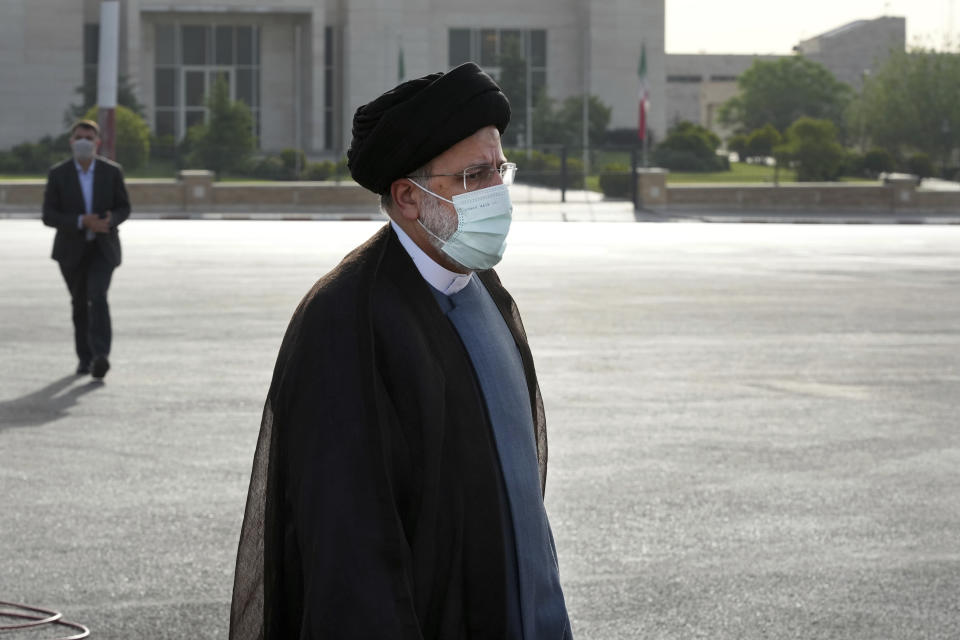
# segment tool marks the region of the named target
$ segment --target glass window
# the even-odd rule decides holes
[[[171,110],[157,110],[155,117],[156,123],[155,132],[158,137],[167,135],[171,136],[175,136],[175,112]]]
[[[449,29],[449,53],[448,64],[452,67],[471,60],[470,45],[470,30],[466,29]]]
[[[185,74],[185,102],[186,106],[203,106],[205,95],[206,90],[205,75],[204,71],[187,71]]]
[[[215,30],[215,46],[216,50],[215,61],[216,64],[225,65],[233,64],[233,40],[234,32],[233,27],[227,26],[228,27],[218,26]]]
[[[329,66],[333,64],[333,54],[334,50],[333,35],[333,28],[327,25],[324,32],[324,63]]]
[[[175,52],[174,27],[171,25],[157,25],[155,28],[155,39],[156,65],[172,65],[176,64]]]
[[[546,30],[532,30],[530,33],[530,64],[534,67],[546,67]]]
[[[512,56],[522,58],[526,57],[524,52],[522,32],[517,30],[503,30],[500,34],[500,56]]]
[[[83,40],[84,48],[84,64],[98,64],[99,38],[99,24],[84,24],[84,36]]]
[[[159,68],[155,70],[155,106],[160,107],[174,107],[177,105],[176,96],[176,70],[171,68]]]
[[[182,56],[183,64],[192,65],[202,65],[207,63],[208,28],[204,26],[184,26],[181,31],[182,39]]]
[[[481,30],[480,57],[480,66],[497,66],[497,34],[496,30],[489,29]]]
[[[96,65],[89,65],[84,68],[84,105],[92,105],[97,103],[98,83],[98,69]]]
[[[329,72],[324,74],[324,92],[325,98],[324,102],[326,107],[332,107],[333,101],[333,74]]]
[[[254,63],[254,52],[253,31],[252,27],[236,27],[236,46],[237,64],[244,65],[250,65]]]
[[[255,105],[254,97],[253,70],[242,68],[236,70],[236,99],[242,101],[251,107]]]
[[[546,90],[546,71],[537,70],[531,72],[531,98],[534,105],[539,100],[541,96]]]

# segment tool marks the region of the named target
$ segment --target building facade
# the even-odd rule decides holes
[[[225,81],[231,96],[249,105],[262,151],[300,148],[315,156],[341,157],[349,143],[352,114],[357,107],[403,80],[448,68],[472,59],[510,88],[515,117],[504,143],[514,146],[531,136],[531,108],[538,90],[557,100],[589,92],[612,108],[611,128],[637,127],[637,66],[642,46],[646,46],[650,95],[662,95],[665,90],[664,0],[532,0],[522,3],[493,0],[480,4],[463,0],[222,0],[121,0],[120,69],[145,107],[147,123],[157,135],[182,139],[189,127],[207,118],[204,100],[215,82]],[[81,100],[75,89],[86,82],[96,84],[99,0],[4,0],[0,23],[0,149],[63,131],[66,107]],[[664,134],[667,123],[666,111],[653,109],[650,125],[656,135]]]

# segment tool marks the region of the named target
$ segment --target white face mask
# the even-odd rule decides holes
[[[94,141],[83,138],[79,138],[72,141],[71,145],[74,157],[79,161],[91,159],[94,155],[96,146]]]
[[[442,243],[440,249],[451,258],[468,269],[477,270],[489,269],[499,263],[506,248],[506,239],[512,220],[512,204],[507,186],[501,184],[454,196],[452,200],[441,197],[412,180],[410,181],[425,192],[441,200],[453,204],[458,216],[457,228],[447,239],[441,238],[421,223],[425,230]]]

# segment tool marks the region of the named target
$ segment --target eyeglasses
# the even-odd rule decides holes
[[[512,185],[517,169],[517,164],[510,162],[506,162],[497,167],[490,165],[482,165],[470,166],[457,173],[413,175],[407,177],[414,178],[451,177],[462,177],[464,190],[469,192],[490,185],[493,181],[494,175],[499,174],[503,184]]]

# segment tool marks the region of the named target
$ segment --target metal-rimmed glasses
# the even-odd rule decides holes
[[[494,179],[494,175],[499,174],[503,184],[508,186],[512,184],[517,170],[517,164],[510,162],[506,162],[497,167],[490,165],[476,165],[468,167],[461,171],[455,173],[412,175],[407,177],[412,178],[453,177],[462,177],[464,189],[467,193],[490,185]]]

